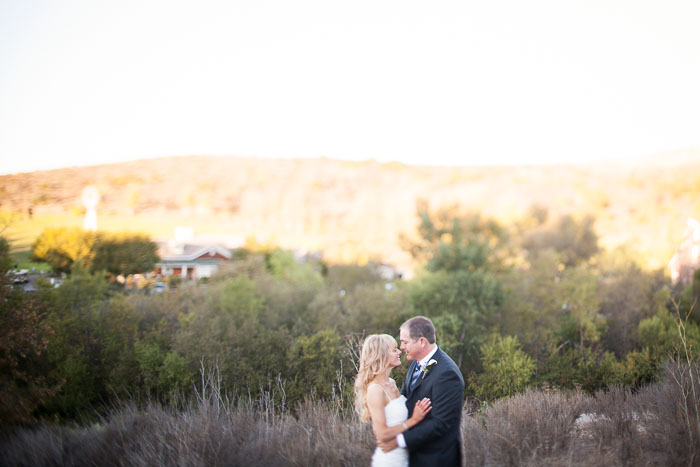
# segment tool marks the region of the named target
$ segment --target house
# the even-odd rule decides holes
[[[674,285],[679,283],[684,285],[692,283],[694,273],[700,266],[700,222],[691,218],[688,220],[684,239],[668,264],[670,270],[672,282]]]
[[[166,276],[179,276],[185,279],[194,280],[209,277],[218,270],[221,263],[231,260],[231,254],[230,250],[219,245],[198,245],[169,242],[160,242],[158,246],[158,251],[161,261],[156,263],[154,273]]]

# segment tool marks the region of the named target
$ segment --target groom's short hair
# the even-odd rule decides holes
[[[436,342],[434,325],[429,318],[422,316],[416,316],[406,321],[400,328],[407,329],[412,340],[416,340],[423,336],[431,345]]]

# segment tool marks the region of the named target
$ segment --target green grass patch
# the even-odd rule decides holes
[[[42,271],[47,272],[51,272],[51,267],[47,263],[39,262],[35,262],[31,260],[31,250],[22,250],[9,254],[13,261],[12,266],[17,269],[26,269],[30,271],[37,272]]]

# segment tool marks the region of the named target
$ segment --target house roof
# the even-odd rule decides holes
[[[204,255],[215,256],[217,253],[227,259],[231,259],[231,254],[230,250],[219,245],[202,245],[186,244],[178,245],[173,242],[160,242],[158,245],[158,251],[160,258],[164,261],[193,261]]]

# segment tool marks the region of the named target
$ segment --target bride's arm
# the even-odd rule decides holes
[[[386,424],[386,420],[384,408],[387,402],[384,394],[381,388],[377,386],[372,386],[367,389],[366,396],[372,422],[373,431],[377,440],[382,441],[387,441],[406,431],[419,423],[431,409],[429,399],[424,399],[416,403],[412,417],[401,424],[389,427]]]

